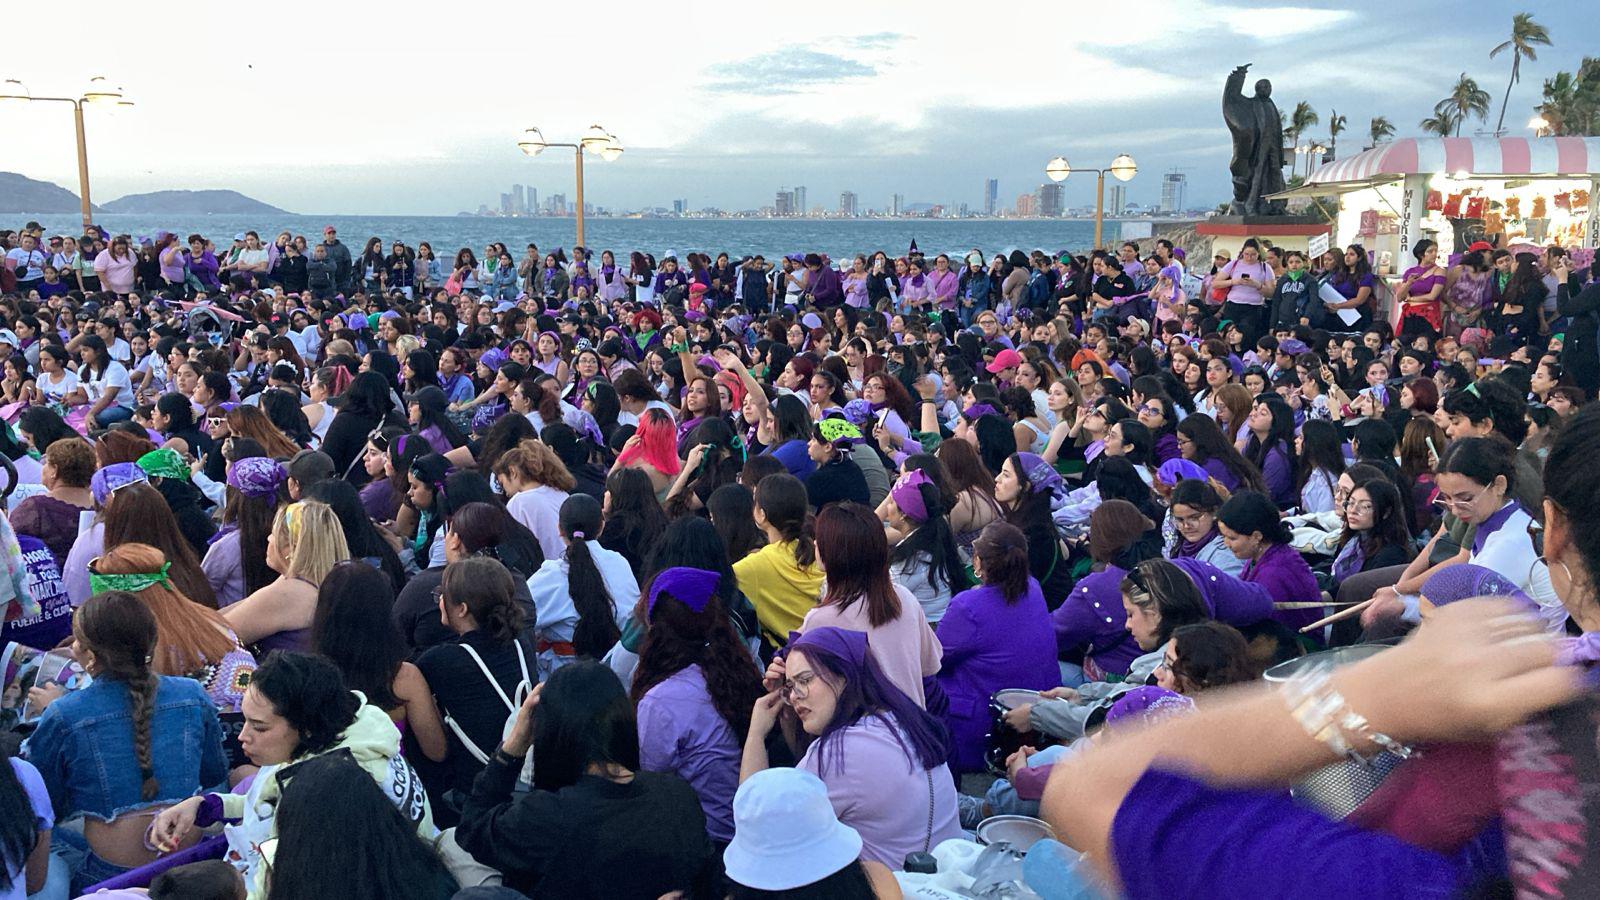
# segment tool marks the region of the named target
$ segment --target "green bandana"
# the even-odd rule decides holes
[[[168,575],[171,563],[164,564],[157,573],[101,574],[95,571],[95,566],[91,564],[89,573],[91,592],[97,594],[109,591],[121,591],[131,593],[136,593],[157,584],[171,585]]]
[[[161,448],[146,453],[135,462],[149,477],[172,478],[182,480],[189,480],[190,470],[176,451],[169,448]]]
[[[843,419],[824,419],[817,424],[817,430],[828,443],[834,443],[843,438],[862,440],[862,433],[856,426]]]

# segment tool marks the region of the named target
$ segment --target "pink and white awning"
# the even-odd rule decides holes
[[[1505,137],[1497,138],[1404,138],[1322,166],[1311,173],[1305,183],[1326,185],[1379,180],[1407,175],[1442,172],[1489,176],[1594,175],[1600,172],[1600,137]]]

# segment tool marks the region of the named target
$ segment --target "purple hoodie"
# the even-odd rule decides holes
[[[1247,563],[1241,580],[1264,587],[1274,603],[1289,602],[1314,602],[1321,599],[1321,591],[1309,566],[1292,546],[1285,544],[1272,545],[1258,560]],[[1321,618],[1323,613],[1317,608],[1274,611],[1272,617],[1286,626],[1296,630]]]

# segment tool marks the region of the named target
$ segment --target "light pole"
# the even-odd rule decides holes
[[[1551,124],[1545,116],[1541,114],[1537,114],[1528,122],[1528,127],[1534,131],[1536,137],[1545,137],[1551,134]]]
[[[1116,157],[1109,166],[1103,169],[1086,169],[1077,171],[1091,171],[1097,173],[1096,204],[1094,239],[1094,249],[1100,249],[1103,227],[1105,175],[1109,173],[1118,180],[1124,182],[1131,180],[1137,172],[1137,166],[1131,155],[1125,153]],[[1053,181],[1059,183],[1065,180],[1075,171],[1064,157],[1058,156],[1050,161],[1045,168],[1045,174]]]
[[[73,105],[74,110],[82,224],[86,226],[92,224],[89,178],[83,110],[83,104],[113,104],[118,108],[133,107],[133,102],[126,98],[121,88],[111,86],[102,75],[91,78],[86,89],[80,98],[56,97],[33,97],[21,81],[9,78],[0,84],[0,101],[31,102],[65,102]]]
[[[539,128],[533,127],[526,129],[518,143],[518,147],[528,156],[535,156],[550,146],[575,149],[577,246],[585,247],[584,182],[583,157],[585,150],[596,153],[605,161],[614,161],[623,153],[624,149],[617,138],[598,125],[592,125],[577,143],[553,143],[546,141]]]

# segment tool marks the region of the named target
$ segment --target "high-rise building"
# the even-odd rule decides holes
[[[998,209],[998,179],[990,178],[985,181],[983,205],[984,216],[994,216]]]
[[[1186,208],[1186,176],[1177,170],[1163,174],[1161,194],[1160,211],[1164,213],[1177,213]]]
[[[502,215],[509,216],[513,213],[512,195],[509,193],[500,193],[500,211]]]
[[[856,193],[849,191],[843,191],[840,196],[838,212],[840,216],[847,217],[856,217],[858,214],[858,197]]]
[[[1028,218],[1037,215],[1037,203],[1034,194],[1028,193],[1019,195],[1016,201],[1015,212],[1016,216],[1023,218]]]
[[[775,195],[774,212],[775,218],[792,217],[795,213],[795,195],[793,191],[780,189]]]
[[[1037,215],[1048,218],[1054,218],[1062,216],[1064,211],[1064,186],[1058,183],[1051,182],[1040,185],[1038,192],[1038,210]]]
[[[514,184],[512,187],[512,214],[519,216],[526,215],[527,210],[525,190],[525,186],[521,184]]]
[[[793,193],[793,207],[796,215],[803,217],[807,215],[809,210],[807,203],[807,190],[805,186],[795,186]]]
[[[540,210],[536,188],[529,186],[526,189],[526,210],[529,215],[538,215]]]
[[[1126,207],[1126,187],[1120,184],[1110,185],[1107,191],[1106,204],[1106,214],[1111,215],[1120,215]]]
[[[687,210],[687,203],[686,199],[675,199],[673,202],[673,210],[674,214],[680,216],[684,215]]]
[[[563,194],[553,194],[547,199],[546,204],[547,214],[552,216],[563,217],[569,214],[567,203],[567,197]]]
[[[892,196],[889,212],[891,216],[898,217],[904,214],[905,203],[903,194],[895,193]]]

